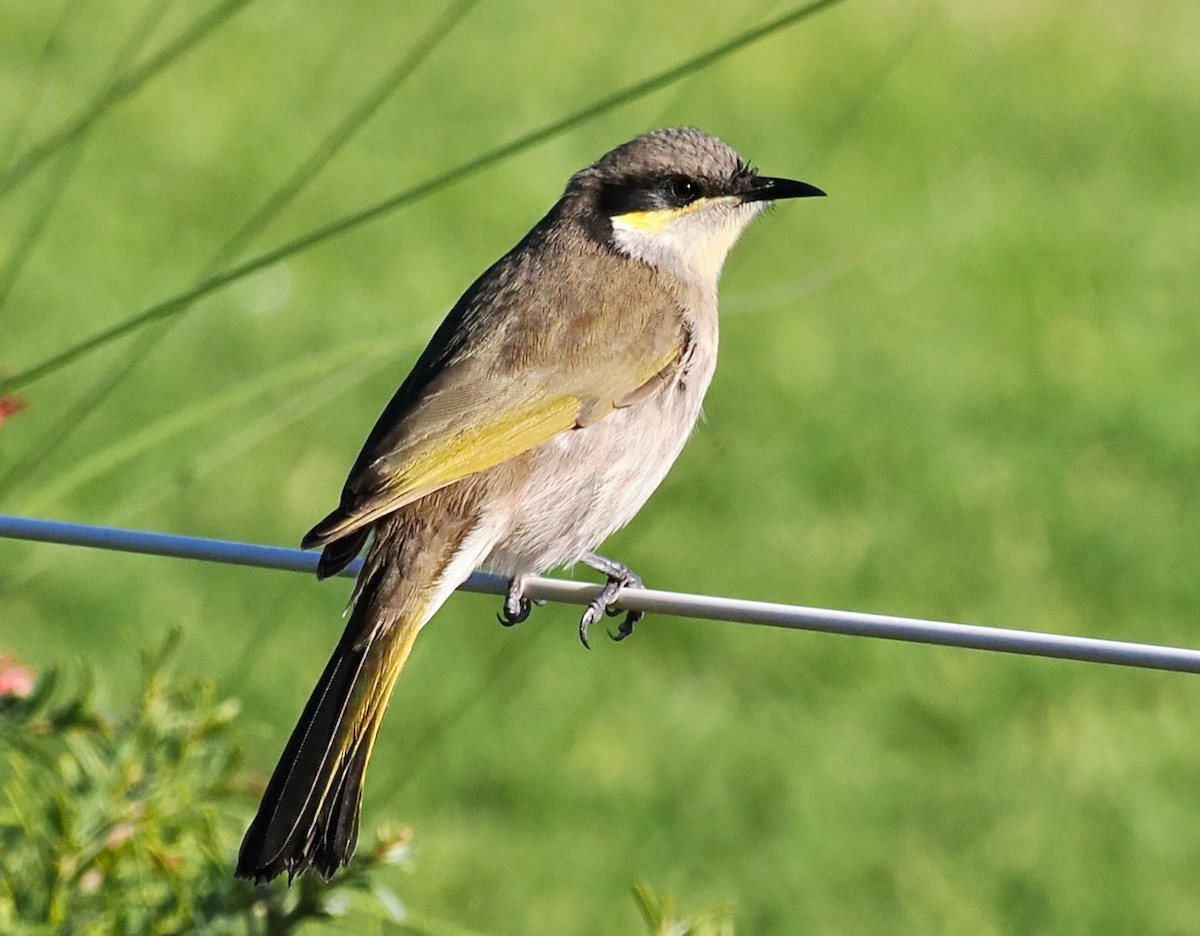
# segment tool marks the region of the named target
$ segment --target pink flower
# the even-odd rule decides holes
[[[28,404],[24,399],[11,394],[0,394],[0,426],[2,426],[6,419],[18,413],[27,408]]]
[[[27,667],[17,664],[14,656],[10,653],[0,653],[0,696],[10,696],[20,698],[26,698],[32,693],[36,680],[34,673]]]

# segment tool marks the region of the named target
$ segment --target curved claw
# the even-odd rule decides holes
[[[601,590],[599,594],[589,603],[580,620],[579,632],[581,641],[585,648],[591,649],[587,639],[587,632],[590,625],[597,622],[620,593],[624,583],[616,579],[611,579]]]
[[[608,580],[599,593],[588,605],[580,621],[580,639],[584,646],[590,649],[587,639],[587,628],[600,619],[602,615],[612,616],[625,615],[615,634],[610,631],[609,636],[616,641],[623,640],[633,632],[634,625],[644,616],[640,611],[625,611],[612,607],[624,588],[642,588],[643,584],[641,579],[624,565],[589,552],[581,558],[584,563],[604,573]]]
[[[638,611],[628,611],[623,621],[619,624],[616,634],[609,630],[608,634],[614,642],[620,642],[632,634],[636,623],[642,619],[645,613]]]
[[[504,626],[509,627],[522,622],[528,618],[531,612],[532,602],[522,594],[522,587],[523,583],[521,579],[514,579],[511,584],[502,609],[497,615],[499,622]]]
[[[524,605],[519,612],[510,616],[507,611],[498,612],[496,616],[499,623],[505,627],[511,627],[524,621],[529,615],[529,608]]]

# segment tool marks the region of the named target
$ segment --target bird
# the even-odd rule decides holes
[[[385,707],[418,633],[455,589],[477,568],[504,574],[511,582],[499,616],[503,624],[519,623],[531,613],[523,585],[531,575],[580,562],[602,574],[607,582],[581,615],[579,637],[588,646],[588,631],[626,590],[643,584],[627,566],[592,551],[632,519],[668,472],[693,430],[716,365],[718,280],[726,257],[748,223],[772,202],[826,194],[809,183],[762,175],[724,142],[695,128],[655,129],[615,148],[570,177],[562,196],[520,242],[475,280],[450,311],[370,432],[342,490],[339,505],[302,538],[303,548],[321,548],[317,577],[334,576],[367,547],[342,635],[282,753],[239,851],[236,875],[259,883],[313,869],[327,880],[351,859],[357,841],[363,780]],[[611,637],[627,638],[641,614],[629,611]]]

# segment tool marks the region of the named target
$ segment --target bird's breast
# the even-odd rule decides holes
[[[511,529],[494,548],[485,566],[511,576],[536,572],[576,560],[629,521],[659,485],[685,445],[699,415],[702,399],[712,378],[716,358],[715,341],[693,340],[681,358],[675,374],[651,395],[588,426],[564,433],[496,468],[488,490],[496,493],[496,509],[505,511]]]

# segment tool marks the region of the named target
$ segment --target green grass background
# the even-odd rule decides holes
[[[0,510],[289,545],[331,506],[366,430],[458,293],[545,212],[571,172],[652,126],[690,123],[720,135],[766,171],[818,183],[830,198],[783,205],[745,235],[723,278],[722,358],[698,435],[638,520],[606,545],[655,587],[1195,646],[1200,588],[1200,5],[1165,2],[845,3],[426,199],[204,299],[108,396],[94,388],[126,360],[128,341],[19,390],[29,409],[0,426]],[[549,606],[511,632],[495,624],[495,600],[456,596],[426,631],[398,688],[368,777],[365,825],[408,823],[415,829],[415,870],[397,883],[410,908],[497,935],[635,932],[629,884],[643,879],[693,905],[732,900],[742,933],[1188,933],[1200,918],[1200,683],[1193,677],[661,618],[621,646],[578,647],[573,609]],[[379,0],[319,6],[256,0],[0,200],[0,252],[29,251],[0,311],[0,372],[15,373],[192,283],[214,251],[439,14]],[[787,10],[781,3],[704,10],[690,3],[565,5],[532,1],[480,3],[249,251],[265,249],[479,154]],[[128,693],[140,649],[183,627],[187,670],[210,675],[245,704],[241,727],[254,769],[269,770],[339,631],[348,585],[268,572],[0,541],[0,642],[36,666],[87,658],[114,701]],[[0,153],[20,154],[91,101],[143,16],[163,13],[134,60],[143,61],[198,15],[190,4],[6,3],[0,33]],[[52,451],[44,435],[82,396],[95,411]],[[37,238],[28,225],[53,200]]]

